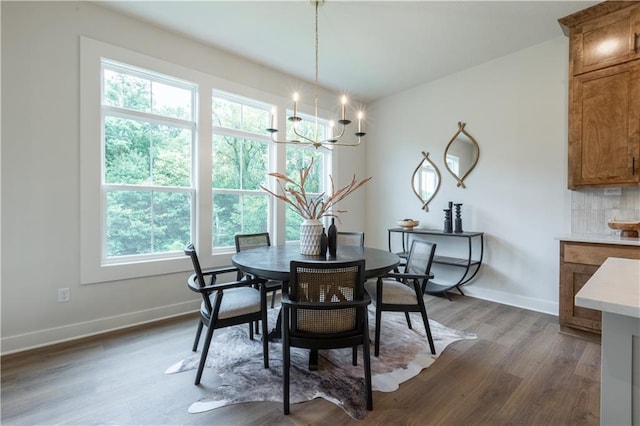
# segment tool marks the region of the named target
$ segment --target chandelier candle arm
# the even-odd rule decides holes
[[[339,133],[335,135],[334,122],[330,121],[328,132],[328,137],[324,139],[319,138],[319,132],[318,125],[319,121],[318,112],[318,89],[319,85],[318,70],[319,57],[318,7],[324,3],[324,0],[312,0],[311,2],[315,8],[315,69],[314,92],[314,102],[315,130],[313,138],[305,136],[298,131],[298,124],[303,120],[298,115],[298,108],[299,96],[297,92],[293,94],[293,115],[286,119],[293,123],[293,132],[299,139],[287,140],[289,139],[279,140],[276,135],[278,131],[276,126],[275,113],[273,109],[271,113],[271,122],[270,127],[265,130],[271,134],[271,139],[273,143],[296,144],[306,144],[317,148],[321,147],[328,148],[335,146],[357,146],[361,143],[361,138],[367,134],[363,130],[362,120],[364,116],[362,111],[358,111],[358,128],[354,135],[357,139],[356,141],[344,142],[339,142],[345,133],[345,128],[352,123],[347,117],[347,108],[348,100],[345,94],[341,99],[341,110],[340,119],[336,122],[342,126]]]

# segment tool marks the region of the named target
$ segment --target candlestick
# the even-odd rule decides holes
[[[298,94],[296,91],[293,96],[293,102],[294,100],[293,109],[293,117],[297,117],[297,108]]]
[[[343,95],[342,100],[342,120],[345,120],[346,118],[346,109],[347,97]]]

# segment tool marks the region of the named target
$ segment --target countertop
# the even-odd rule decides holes
[[[620,237],[619,235],[603,234],[571,234],[562,236],[556,239],[561,241],[580,242],[589,243],[610,244],[627,245],[640,247],[640,238],[634,238]]]
[[[640,260],[609,257],[575,296],[575,304],[579,306],[636,318],[640,318]]]

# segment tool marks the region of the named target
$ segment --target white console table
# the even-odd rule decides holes
[[[575,296],[575,305],[602,311],[601,370],[601,425],[640,425],[640,260],[609,257]]]

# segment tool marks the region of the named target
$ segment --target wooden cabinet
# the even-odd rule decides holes
[[[608,2],[602,6],[599,14],[593,14],[585,15],[582,11],[575,15],[573,21],[564,19],[559,22],[570,25],[570,50],[572,70],[572,76],[596,70],[640,58],[640,5],[629,2]],[[621,10],[614,10],[621,6]],[[602,9],[606,4],[607,8]]]
[[[573,77],[570,88],[569,143],[569,189],[584,186],[626,185],[640,182],[639,164],[640,156],[640,62],[639,60]]]
[[[562,331],[578,334],[582,331],[597,334],[601,333],[601,311],[575,306],[575,295],[583,286],[608,257],[616,257],[636,259],[640,259],[640,246],[560,241],[560,281],[559,304],[559,320]]]
[[[638,186],[640,182],[640,1],[627,2],[607,1],[559,20],[570,37],[569,80],[569,139],[568,162],[568,187],[572,189],[595,186]]]

